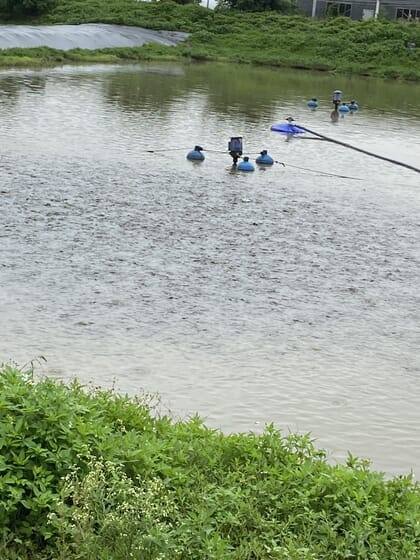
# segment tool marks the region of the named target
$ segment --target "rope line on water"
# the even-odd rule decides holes
[[[420,169],[409,164],[370,152],[361,148],[356,147],[352,145],[326,136],[299,125],[299,127],[316,137],[311,139],[323,140],[349,148],[359,152],[406,168],[415,172],[420,173]],[[290,167],[304,171],[315,173],[323,176],[354,180],[359,181],[363,181],[363,178],[331,173],[286,163],[274,159],[274,163],[282,165],[284,167]],[[150,150],[146,150],[147,153],[155,153],[173,151],[186,151],[190,149],[190,147],[185,148],[170,148]],[[227,154],[226,150],[216,150],[203,148],[203,151],[221,154]],[[251,156],[255,152],[249,152]]]
[[[175,148],[155,149],[145,150],[146,153],[155,153],[171,151],[189,151],[192,149],[190,145],[189,147],[179,148]],[[227,153],[226,150],[215,150],[207,148],[202,148],[203,151],[211,153]]]
[[[379,155],[369,151],[354,146],[345,142],[340,141],[326,136],[311,130],[303,126],[299,125],[299,127],[307,132],[325,140],[354,150],[369,156],[386,161],[393,164],[398,165],[416,172],[420,174],[420,169],[416,167],[394,159]]]
[[[282,165],[284,167],[290,167],[313,173],[316,173],[320,175],[347,179],[358,180],[362,180],[360,178],[336,174],[313,169],[303,167],[285,163],[274,159],[274,163]],[[146,150],[146,153],[155,153],[171,151],[186,151],[190,148],[168,148],[164,149]],[[203,151],[214,153],[226,154],[227,152],[224,150],[215,150],[203,148]],[[259,154],[262,152],[248,152],[251,154]]]
[[[363,179],[361,178],[350,176],[336,174],[319,170],[316,170],[299,166],[293,165],[288,163],[286,164],[282,162],[276,161],[275,162],[275,163],[279,163],[283,165],[285,167],[290,167],[310,172],[315,173],[326,176],[353,180],[362,181]]]
[[[183,150],[181,151],[191,150],[191,147],[186,147],[188,148],[168,148],[162,149],[146,150],[146,153],[154,153],[172,151],[178,151]]]

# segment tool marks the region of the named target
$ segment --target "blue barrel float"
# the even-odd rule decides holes
[[[186,158],[191,161],[202,161],[206,158],[202,152],[203,148],[200,146],[196,145],[193,150],[189,151],[187,154]]]
[[[250,172],[255,170],[255,168],[253,164],[249,161],[249,157],[245,156],[242,161],[238,164],[237,169],[241,171],[245,171]]]
[[[274,161],[272,157],[268,154],[267,150],[262,150],[259,155],[256,159],[256,163],[262,165],[273,165]]]
[[[312,109],[314,109],[318,107],[318,103],[317,98],[311,98],[306,105]]]
[[[349,106],[345,103],[344,102],[338,107],[338,111],[343,115],[346,113],[350,112]]]

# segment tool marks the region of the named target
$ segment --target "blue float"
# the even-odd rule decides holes
[[[311,98],[311,100],[309,100],[307,104],[310,108],[314,109],[318,107],[318,102],[316,98]]]
[[[349,110],[353,112],[358,110],[359,109],[359,105],[355,101],[351,101],[349,105],[348,104]]]
[[[303,129],[295,125],[293,125],[290,122],[286,123],[275,124],[271,126],[271,130],[277,132],[284,134],[288,136],[292,136],[300,134],[304,134],[306,131]]]
[[[246,156],[245,156],[242,161],[238,164],[237,169],[241,171],[248,171],[246,172],[254,171],[255,169],[254,165],[250,162],[248,157]]]
[[[349,106],[345,103],[343,103],[339,106],[338,111],[341,113],[348,113],[350,111]]]
[[[193,150],[189,151],[186,157],[188,160],[193,161],[202,161],[206,158],[202,152],[203,148],[200,146],[196,145]]]
[[[272,157],[267,153],[267,150],[261,150],[260,155],[256,158],[256,162],[257,164],[266,165],[273,165],[274,161]]]

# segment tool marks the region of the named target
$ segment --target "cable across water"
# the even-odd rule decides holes
[[[398,165],[416,172],[420,174],[420,168],[418,168],[409,164],[383,156],[374,153],[354,146],[345,142],[340,141],[316,132],[309,129],[303,126],[299,125],[299,129],[300,128],[313,135],[322,139],[354,150],[359,152],[393,164]]]

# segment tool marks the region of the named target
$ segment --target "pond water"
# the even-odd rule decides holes
[[[67,67],[37,71],[4,71],[0,73],[1,158],[0,173],[0,361],[22,365],[43,355],[48,361],[37,365],[37,372],[67,379],[75,374],[81,381],[132,393],[159,392],[164,410],[181,419],[197,412],[210,426],[227,431],[260,431],[270,421],[284,431],[311,432],[318,446],[326,448],[332,461],[345,459],[348,450],[355,455],[372,459],[374,468],[390,474],[420,473],[420,291],[420,181],[417,173],[327,142],[296,139],[288,142],[269,128],[291,114],[298,123],[334,138],[418,166],[420,145],[419,86],[380,81],[224,65],[154,65]],[[232,170],[227,144],[231,136],[243,135],[244,151],[253,159],[264,147],[281,165],[247,174]],[[337,88],[360,103],[360,111],[333,124],[329,120],[331,92]],[[187,161],[186,154],[197,143],[205,148],[206,160],[199,165]],[[307,100],[315,96],[321,104],[314,113],[306,107]]]

